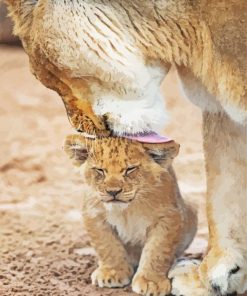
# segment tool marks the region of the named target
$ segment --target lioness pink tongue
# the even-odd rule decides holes
[[[172,139],[164,136],[159,135],[155,133],[149,133],[149,134],[131,135],[126,135],[125,138],[126,138],[140,142],[145,143],[154,143],[152,144],[164,143],[172,141]]]

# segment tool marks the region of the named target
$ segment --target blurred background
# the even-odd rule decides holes
[[[20,43],[17,37],[13,36],[12,31],[12,23],[9,17],[5,16],[7,15],[7,10],[6,6],[2,3],[0,3],[0,42],[2,43],[13,44],[17,45],[16,44]]]
[[[103,290],[91,287],[89,276],[95,266],[94,252],[90,247],[82,226],[80,214],[81,203],[84,187],[82,179],[75,171],[62,149],[63,140],[68,133],[74,133],[67,119],[62,101],[57,94],[47,89],[30,74],[28,62],[28,58],[21,47],[20,42],[12,34],[12,23],[6,16],[6,8],[0,3],[0,133],[1,137],[0,154],[0,264],[0,295],[28,296],[32,295],[39,296],[50,295],[91,296],[110,295],[119,296],[132,295],[128,289],[118,290]],[[199,230],[196,239],[188,252],[203,252],[206,246],[207,230],[204,210],[205,200],[205,180],[201,132],[201,114],[199,110],[183,97],[178,87],[176,72],[173,70],[165,80],[162,88],[166,97],[167,106],[171,114],[170,123],[163,132],[181,144],[181,151],[175,162],[175,169],[183,196],[198,207],[199,219]]]

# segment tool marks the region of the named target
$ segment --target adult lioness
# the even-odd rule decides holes
[[[208,186],[207,209],[210,233],[208,253],[199,268],[199,277],[188,274],[190,285],[186,282],[186,276],[179,268],[173,272],[174,280],[173,293],[178,295],[215,294],[227,295],[236,292],[244,292],[247,288],[247,148],[247,0],[152,0],[62,0],[5,0],[16,23],[15,32],[19,35],[30,58],[30,64],[33,72],[46,86],[57,91],[63,99],[70,118],[74,126],[78,129],[99,135],[107,135],[106,126],[118,134],[157,131],[163,124],[165,113],[159,88],[161,82],[172,64],[176,65],[184,91],[191,100],[203,110],[203,130]],[[198,272],[193,266],[187,268],[193,272]]]

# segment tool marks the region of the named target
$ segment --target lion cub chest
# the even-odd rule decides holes
[[[123,242],[125,244],[129,243],[132,245],[144,245],[146,238],[147,228],[151,225],[151,221],[147,216],[141,215],[139,211],[137,212],[128,209],[122,209],[117,205],[112,205],[110,210],[109,208],[106,215],[107,221],[117,233],[119,237]]]

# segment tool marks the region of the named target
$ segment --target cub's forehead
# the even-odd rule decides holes
[[[93,142],[92,143],[90,151],[97,159],[101,159],[103,161],[112,160],[127,161],[129,158],[136,159],[140,158],[143,154],[143,149],[141,144],[137,142],[123,138],[111,137],[107,138],[98,139]]]

